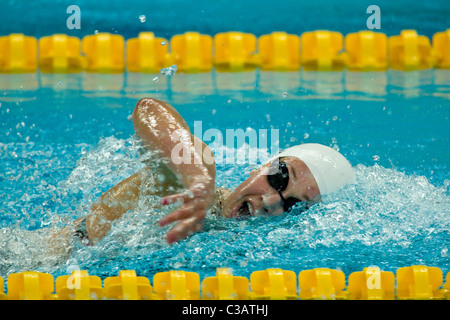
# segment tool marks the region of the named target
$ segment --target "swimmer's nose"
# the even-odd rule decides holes
[[[263,194],[262,196],[262,200],[263,212],[269,215],[278,215],[282,213],[283,211],[282,201],[280,196],[275,190],[272,192]]]

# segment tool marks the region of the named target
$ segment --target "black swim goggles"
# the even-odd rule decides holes
[[[289,183],[289,172],[288,167],[286,163],[280,160],[275,160],[271,165],[267,177],[269,185],[278,192],[279,195],[283,204],[283,211],[287,212],[291,211],[293,206],[302,201],[293,197],[288,197],[286,200],[283,196],[282,193],[287,187]],[[275,167],[278,162],[278,169]]]

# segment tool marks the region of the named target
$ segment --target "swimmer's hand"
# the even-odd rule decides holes
[[[214,181],[211,179],[204,179],[201,181],[193,182],[189,188],[185,192],[178,194],[168,196],[161,199],[161,204],[164,205],[172,204],[178,202],[182,203],[181,207],[169,214],[159,221],[159,226],[164,226],[173,222],[177,222],[175,226],[167,233],[166,238],[167,242],[170,243],[176,242],[188,236],[192,233],[200,231],[203,225],[203,221],[206,216],[207,209],[213,200],[214,188]]]

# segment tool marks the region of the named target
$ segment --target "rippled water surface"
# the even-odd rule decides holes
[[[449,271],[450,223],[449,194],[449,123],[450,73],[441,69],[417,72],[352,73],[348,72],[317,73],[313,72],[273,73],[260,71],[235,74],[177,74],[173,76],[128,74],[112,75],[85,74],[67,75],[0,75],[0,276],[27,269],[40,270],[59,276],[79,267],[101,277],[117,275],[119,269],[134,269],[141,275],[151,277],[155,272],[176,269],[198,272],[203,277],[215,274],[215,267],[232,267],[237,275],[249,276],[252,271],[275,267],[297,271],[317,267],[341,268],[346,274],[373,265],[393,272],[399,267],[421,264],[440,267],[445,273]],[[301,213],[295,211],[276,218],[255,217],[245,221],[229,220],[211,216],[206,221],[204,231],[171,246],[164,242],[165,228],[158,227],[155,222],[167,212],[148,209],[157,198],[142,198],[137,209],[124,215],[101,242],[91,247],[78,247],[66,258],[51,255],[46,240],[51,230],[56,230],[69,221],[87,214],[93,202],[104,192],[142,167],[142,159],[129,117],[137,101],[143,97],[154,97],[167,101],[176,107],[192,128],[195,121],[202,121],[202,133],[214,127],[225,134],[226,129],[279,130],[280,148],[304,142],[317,142],[339,149],[354,166],[357,182]],[[218,165],[217,185],[232,188],[244,180],[256,165],[247,163],[233,165],[222,163]],[[236,145],[229,152],[247,152],[249,148],[263,154],[268,151],[260,146]]]

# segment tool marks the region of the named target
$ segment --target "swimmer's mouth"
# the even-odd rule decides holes
[[[255,214],[255,210],[252,204],[248,201],[243,201],[241,205],[235,211],[234,216],[238,218],[239,219],[244,219],[254,215]]]

